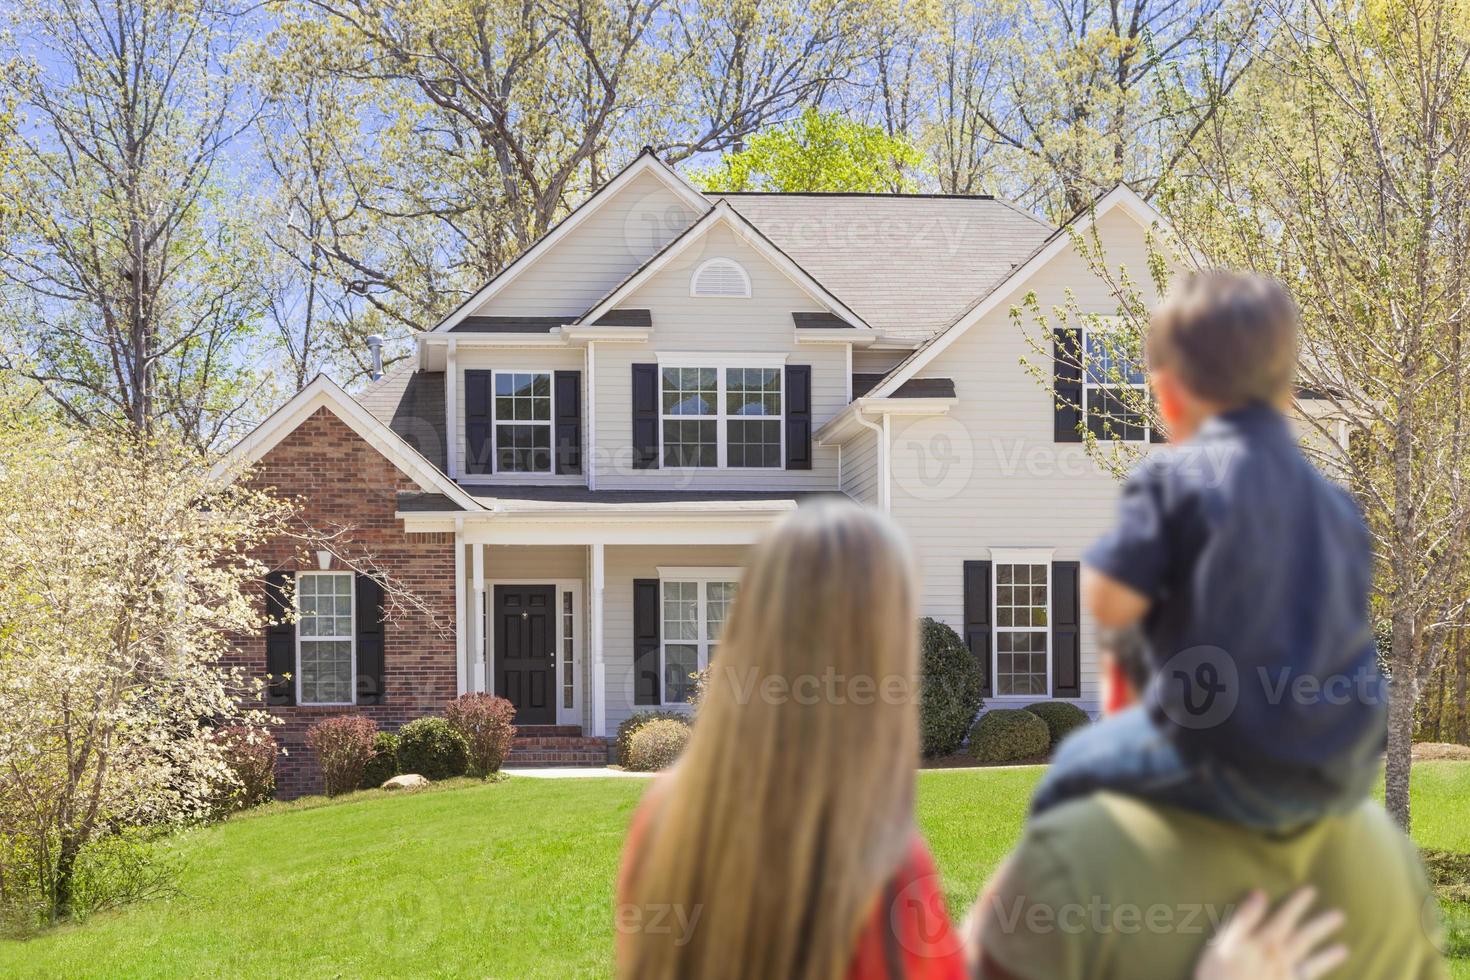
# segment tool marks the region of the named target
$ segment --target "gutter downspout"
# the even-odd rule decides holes
[[[878,508],[885,513],[891,513],[889,459],[889,430],[888,417],[885,413],[881,424],[871,421],[860,411],[854,414],[855,420],[864,427],[874,432],[877,444],[878,460]]]

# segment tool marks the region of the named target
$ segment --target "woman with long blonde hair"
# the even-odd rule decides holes
[[[914,825],[913,802],[919,751],[916,682],[918,637],[912,564],[907,546],[890,521],[853,504],[825,502],[800,509],[754,549],[710,670],[693,735],[674,771],[649,793],[630,835],[620,887],[620,920],[638,924],[619,936],[620,973],[636,978],[835,978],[872,959],[875,975],[963,976],[962,954],[944,912],[932,863]],[[687,928],[653,928],[655,919]]]

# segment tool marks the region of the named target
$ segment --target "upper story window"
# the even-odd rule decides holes
[[[1131,349],[1126,336],[1120,331],[1089,325],[1084,331],[1083,411],[1089,430],[1097,439],[1133,441],[1147,441],[1150,435],[1148,416],[1141,410],[1147,395],[1147,378],[1138,352]]]
[[[781,468],[784,460],[782,367],[774,366],[691,366],[660,364],[662,445],[662,465],[667,468]]]
[[[546,371],[496,371],[494,375],[494,438],[493,455],[496,473],[552,473],[552,374]]]
[[[739,263],[727,258],[712,258],[699,265],[691,276],[690,293],[691,297],[748,298],[752,295],[750,279],[746,271]]]
[[[298,704],[351,704],[354,700],[355,677],[354,578],[353,573],[323,572],[303,572],[298,575],[296,593],[297,607],[297,664]]]

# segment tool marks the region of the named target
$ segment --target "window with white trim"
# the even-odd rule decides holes
[[[1149,437],[1149,418],[1141,409],[1147,396],[1147,379],[1141,356],[1133,350],[1122,331],[1090,323],[1083,331],[1083,414],[1090,432],[1098,439],[1132,441],[1147,441]]]
[[[721,632],[738,587],[738,571],[733,569],[712,570],[697,576],[678,569],[670,569],[668,578],[661,579],[662,609],[662,633],[661,669],[664,704],[687,704],[693,691],[692,674],[704,670],[713,659]]]
[[[1045,696],[1049,693],[1050,665],[1050,561],[1037,554],[1018,553],[1011,555],[997,553],[992,557],[993,573],[994,648],[993,683],[996,696]]]
[[[711,258],[699,265],[691,276],[690,297],[719,298],[748,298],[752,295],[751,282],[748,273],[739,263],[727,258]]]
[[[662,465],[666,468],[781,468],[784,460],[783,368],[778,366],[734,366],[728,367],[661,365]]]
[[[494,468],[497,473],[552,473],[553,413],[552,374],[548,371],[495,371],[493,376],[494,408]]]
[[[354,625],[355,579],[351,572],[300,572],[297,578],[296,594],[297,610],[297,679],[299,704],[352,704],[355,698],[355,629]]]

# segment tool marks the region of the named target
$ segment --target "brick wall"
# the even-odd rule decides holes
[[[387,623],[385,630],[385,703],[358,707],[274,707],[269,710],[283,721],[273,731],[288,753],[277,764],[278,798],[288,798],[320,790],[320,777],[304,739],[309,726],[334,714],[356,713],[372,718],[382,730],[393,731],[414,718],[442,712],[444,704],[457,694],[454,632],[454,536],[449,533],[407,535],[395,515],[397,491],[419,489],[410,479],[329,411],[318,410],[260,460],[251,478],[255,485],[299,501],[299,519],[317,529],[345,526],[351,531],[332,545],[339,555],[368,556],[430,606],[432,614],[406,614]],[[274,568],[298,570],[316,569],[315,555],[300,554],[299,542],[282,538],[256,552]],[[261,677],[266,673],[266,643],[263,635],[236,639],[234,659]]]

